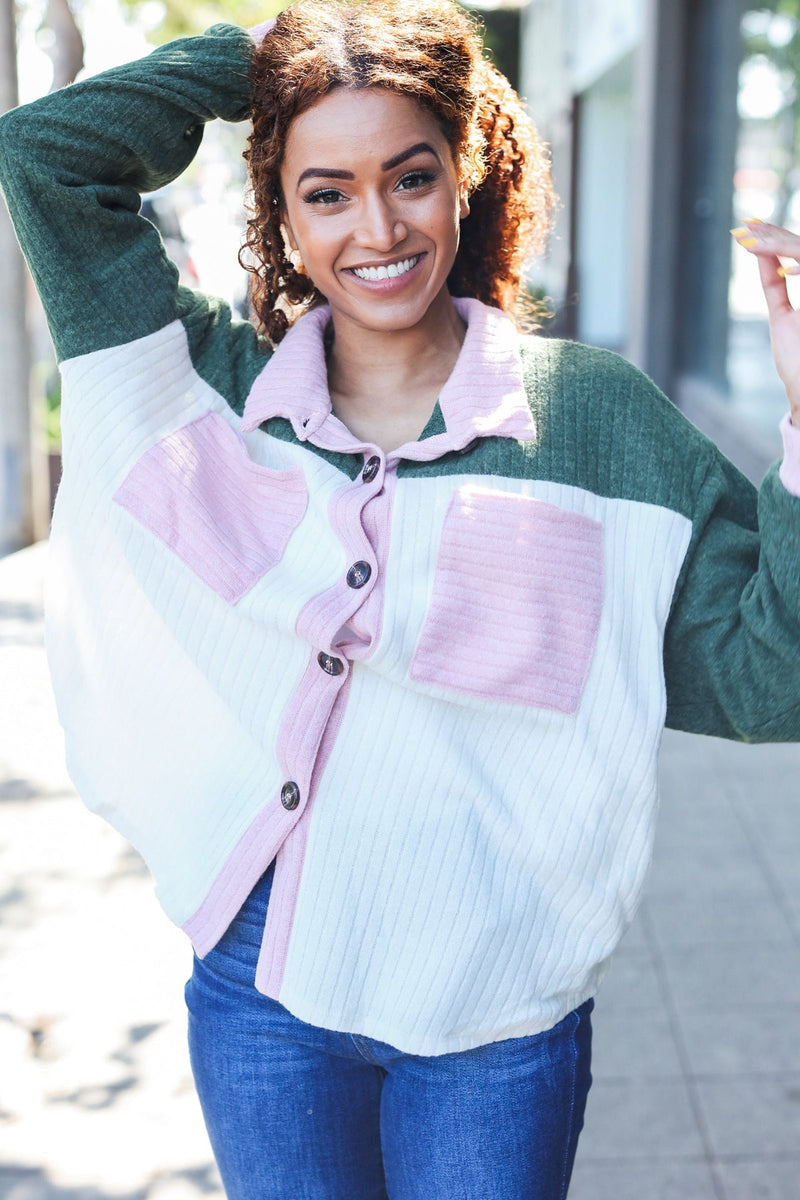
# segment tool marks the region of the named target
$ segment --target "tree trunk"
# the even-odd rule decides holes
[[[39,532],[34,517],[31,424],[29,397],[30,362],[26,313],[26,272],[5,206],[0,204],[0,373],[0,554],[29,544]],[[16,36],[13,0],[0,0],[0,113],[14,106],[17,102]]]
[[[81,33],[76,23],[70,7],[69,0],[49,0],[42,24],[54,33],[53,47],[47,52],[53,63],[54,72],[51,91],[57,90],[73,82],[84,64],[84,45]]]

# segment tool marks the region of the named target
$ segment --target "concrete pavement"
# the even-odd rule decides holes
[[[5,1200],[188,1200],[223,1197],[193,1090],[185,1044],[182,990],[191,960],[187,940],[162,917],[140,859],[121,838],[83,808],[72,789],[63,764],[63,744],[49,687],[42,642],[41,583],[46,548],[42,544],[0,561],[0,1035],[0,1196]]]
[[[645,902],[598,999],[595,1021],[595,1079],[569,1200],[800,1200],[800,747],[746,747],[667,733],[662,756],[663,806],[655,859]],[[222,1196],[191,1082],[185,1046],[182,988],[191,960],[183,937],[160,915],[141,861],[119,837],[83,809],[67,779],[42,648],[41,582],[45,548],[39,545],[0,561],[0,1159],[0,1197],[7,1200],[210,1200]]]

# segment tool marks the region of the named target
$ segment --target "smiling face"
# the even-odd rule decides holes
[[[428,321],[434,329],[450,299],[445,285],[458,248],[459,219],[467,214],[466,186],[460,182],[452,151],[435,118],[411,98],[382,88],[355,90],[338,87],[293,121],[289,131],[281,172],[285,227],[290,246],[301,258],[305,270],[330,304],[336,330],[347,324],[384,333],[417,328]]]

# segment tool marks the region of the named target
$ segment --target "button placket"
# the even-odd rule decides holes
[[[304,673],[284,714],[278,737],[278,752],[285,778],[278,793],[280,804],[287,813],[293,814],[292,823],[301,819],[311,798],[311,782],[320,746],[340,691],[347,684],[347,663],[323,650],[311,654]]]
[[[353,496],[355,503],[354,508],[348,514],[357,524],[360,541],[364,542],[372,553],[376,553],[376,548],[372,546],[365,534],[362,521],[362,514],[366,506],[377,493],[373,490],[372,494],[366,496],[359,491],[363,483],[374,483],[381,471],[382,461],[379,455],[372,455],[367,460],[360,475],[355,482],[358,489]],[[374,572],[373,564],[365,557],[354,560],[346,571],[345,580],[349,589],[359,590],[365,587],[372,577]],[[356,549],[352,542],[351,548]]]
[[[360,473],[333,497],[328,516],[351,562],[338,582],[325,596],[319,596],[321,622],[312,615],[316,605],[300,623],[299,632],[310,639],[313,649],[303,678],[284,718],[279,736],[280,755],[285,775],[279,794],[280,803],[292,822],[301,819],[310,799],[311,781],[320,744],[338,696],[349,680],[350,650],[340,650],[336,643],[339,632],[365,604],[374,587],[378,575],[379,549],[374,543],[374,521],[364,520],[364,509],[379,497],[383,489],[385,464],[381,455],[373,454],[366,459]],[[352,595],[353,590],[360,593],[357,602]]]
[[[368,485],[363,482],[360,472],[336,490],[329,501],[328,514],[330,524],[346,556],[337,581],[307,605],[298,619],[298,632],[314,648],[311,660],[320,682],[343,665],[339,679],[347,676],[351,659],[363,658],[380,629],[380,614],[370,602],[377,585],[379,592],[383,542],[389,535],[385,514],[390,505],[386,491],[387,477],[391,488],[391,467],[376,454],[369,456],[380,461],[378,473]],[[359,614],[370,613],[366,623]]]

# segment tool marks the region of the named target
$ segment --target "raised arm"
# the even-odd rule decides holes
[[[155,229],[139,215],[140,192],[155,190],[176,178],[191,162],[202,140],[204,123],[217,117],[236,122],[247,117],[250,105],[250,63],[254,41],[246,31],[220,24],[199,37],[183,39],[159,48],[144,59],[102,73],[0,117],[0,180],[22,248],[42,298],[59,360],[122,344],[151,333],[180,317],[196,302],[178,285],[178,272],[167,259]]]
[[[758,494],[720,454],[709,454],[693,520],[692,539],[676,593],[664,643],[668,699],[668,723],[680,728],[747,740],[800,740],[800,314],[791,307],[786,286],[786,275],[800,271],[797,266],[782,264],[781,258],[800,259],[800,238],[776,226],[754,221],[732,232],[744,249],[756,255],[767,302],[775,365],[787,391],[790,411],[782,423],[784,461],[770,469]]]

